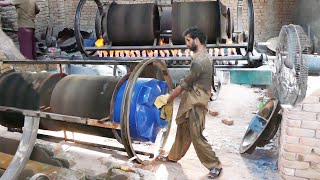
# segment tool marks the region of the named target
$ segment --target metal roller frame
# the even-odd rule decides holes
[[[143,160],[138,157],[132,145],[132,142],[130,134],[129,120],[130,112],[131,100],[135,84],[140,75],[143,71],[147,65],[152,64],[152,63],[161,69],[164,78],[168,85],[169,91],[172,91],[172,81],[167,68],[165,64],[161,61],[154,59],[150,59],[141,62],[135,67],[130,76],[127,84],[125,88],[124,95],[122,102],[121,112],[120,116],[121,122],[120,120],[121,126],[121,135],[122,143],[124,146],[127,153],[130,158],[135,158],[135,162],[136,161],[142,164],[148,164],[152,162],[159,154],[161,149],[164,145],[168,137],[171,125],[171,120],[168,124],[164,132],[161,130],[159,134],[163,133],[161,137],[157,137],[156,142],[160,143],[159,149],[147,160]]]
[[[107,47],[99,47],[101,48],[93,47],[83,47],[82,37],[80,33],[80,13],[83,7],[86,0],[80,0],[77,8],[75,22],[75,31],[77,43],[80,50],[83,53],[88,57],[92,55],[95,51],[100,50],[138,50],[159,49],[157,50],[164,49],[175,49],[179,48],[184,49],[187,47],[183,45],[163,46],[119,46],[113,47],[110,45]],[[248,16],[249,22],[248,20],[249,33],[248,42],[241,44],[231,44],[227,45],[221,44],[208,44],[207,47],[210,48],[224,48],[222,47],[229,48],[233,48],[231,47],[240,48],[246,48],[248,53],[252,53],[254,44],[254,17],[253,2],[252,0],[248,0]],[[97,3],[98,9],[96,19],[96,25],[95,29],[97,35],[101,35],[102,32],[101,27],[102,16],[108,14],[110,7],[113,3],[110,4],[110,6],[105,6],[98,0],[93,0]],[[238,4],[237,13],[238,19],[237,23],[238,27],[238,32],[242,32],[242,8],[243,0],[238,0]],[[258,63],[248,58],[248,62],[251,67],[256,67]],[[228,27],[231,27],[228,30],[228,37],[230,33],[230,35],[233,28],[232,22],[228,22]],[[232,20],[232,16],[230,13],[230,20]],[[108,39],[110,37],[105,37]],[[91,52],[92,53],[88,53],[88,51]]]
[[[87,56],[91,56],[92,55],[97,51],[95,50],[91,51],[91,53],[87,53],[84,48],[82,34],[81,36],[80,29],[80,24],[81,12],[87,0],[80,0],[77,7],[75,17],[74,27],[75,29],[75,37],[77,44],[77,46],[81,52]],[[103,7],[102,3],[98,0],[94,0],[98,8],[98,11],[100,15],[101,17],[103,13]],[[96,31],[96,35],[98,39],[101,35],[101,31],[97,31],[97,28]],[[96,15],[96,22],[98,18],[99,19],[98,15],[97,17]]]
[[[111,4],[103,4],[103,10],[102,14],[101,14],[99,9],[97,10],[95,22],[95,29],[96,35],[102,36],[105,35],[104,39],[106,39],[108,43],[110,40],[109,34],[107,30],[107,23],[105,21],[108,19],[103,17],[108,17],[109,9],[116,3],[112,2]],[[102,28],[102,25],[106,26],[106,28]]]

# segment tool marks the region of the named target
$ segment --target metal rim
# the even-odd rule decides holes
[[[81,12],[85,3],[86,3],[86,0],[80,0],[77,7],[76,12],[74,25],[75,33],[75,37],[77,45],[80,51],[88,57],[92,55],[97,51],[95,50],[89,53],[86,52],[84,48],[83,42],[83,38],[80,31],[80,24]],[[102,15],[103,11],[103,6],[100,0],[94,0],[98,8],[99,13],[100,11],[100,16]]]
[[[254,40],[254,17],[253,2],[252,0],[248,0],[248,19],[249,33],[249,37],[248,41],[247,52],[253,52]]]
[[[155,150],[153,156],[146,160],[143,160],[138,157],[132,145],[132,141],[131,140],[129,123],[130,107],[133,91],[136,82],[140,75],[147,65],[152,64],[152,63],[161,69],[164,78],[168,85],[169,92],[172,91],[172,81],[166,66],[162,61],[154,59],[148,59],[150,60],[145,60],[140,63],[135,67],[130,76],[126,85],[122,102],[121,112],[120,116],[121,128],[121,133],[122,143],[127,153],[130,158],[135,158],[135,161],[142,164],[150,164],[158,155],[165,144],[166,141],[169,134],[170,129],[172,120],[169,122],[165,130],[166,130],[161,136],[159,140],[157,136],[156,142],[160,140],[160,144],[159,149]],[[158,135],[163,132],[160,131]]]
[[[234,26],[233,22],[234,24],[234,19],[232,14],[231,13],[230,8],[227,8],[227,29],[226,27],[227,31],[227,34],[228,38],[232,38],[232,35],[234,31]]]
[[[273,104],[273,108],[271,114],[270,112],[270,117],[267,118],[269,119],[266,119],[260,116],[263,119],[265,119],[266,123],[259,134],[257,135],[251,144],[247,146],[243,146],[245,140],[249,133],[250,129],[248,128],[240,144],[239,152],[242,154],[246,152],[251,153],[259,143],[260,142],[258,142],[262,135],[264,131],[268,126],[270,124],[271,120],[275,113],[278,113],[280,111],[281,107],[278,100],[272,99],[270,99],[265,105],[265,106],[270,102],[274,103]],[[257,114],[262,110],[261,108]]]
[[[99,10],[97,10],[96,18],[95,27],[96,34],[98,34],[97,32],[99,32],[99,35],[106,39],[108,43],[110,43],[110,39],[108,31],[107,23],[104,21],[107,21],[108,17],[109,11],[111,8],[111,6],[115,5],[117,3],[113,2],[110,4],[103,4],[103,11],[101,15]],[[99,38],[98,35],[97,38]],[[105,38],[104,36],[105,34]]]

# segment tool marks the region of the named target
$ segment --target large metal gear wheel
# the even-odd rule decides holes
[[[309,45],[307,36],[304,32],[301,26],[290,24],[292,25],[283,26],[280,32],[279,36],[279,40],[276,52],[277,57],[274,63],[274,75],[273,81],[275,96],[280,102],[283,105],[287,105],[294,106],[305,98],[307,89],[308,71],[305,61],[302,56],[305,53],[307,53]]]

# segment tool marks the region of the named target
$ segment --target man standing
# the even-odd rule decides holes
[[[222,170],[220,161],[219,160],[212,148],[202,133],[205,128],[205,116],[207,112],[208,102],[211,95],[212,67],[208,52],[207,51],[205,46],[207,37],[196,27],[191,27],[183,33],[187,47],[195,53],[192,58],[192,62],[189,74],[184,79],[180,80],[180,85],[173,90],[167,100],[168,103],[173,101],[175,97],[182,93],[181,100],[176,118],[176,122],[178,126],[174,143],[168,155],[168,156],[159,157],[158,160],[175,162],[181,159],[186,153],[192,142],[198,157],[203,165],[210,171],[208,177],[211,178],[218,178]]]
[[[32,59],[34,60],[36,59],[36,55],[35,34],[35,21],[36,13],[37,15],[40,11],[40,10],[36,4],[35,0],[10,0],[6,1],[0,1],[0,5],[1,7],[10,6],[15,6],[17,12],[18,36],[19,44],[21,53],[28,59]]]

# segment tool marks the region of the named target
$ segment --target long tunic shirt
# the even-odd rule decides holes
[[[179,124],[183,123],[189,116],[189,111],[194,106],[201,106],[207,109],[208,105],[208,101],[210,97],[211,93],[212,73],[212,65],[208,53],[205,48],[204,50],[198,52],[193,55],[192,59],[192,63],[190,69],[190,73],[184,78],[180,80],[180,85],[184,90],[181,97],[181,101],[179,107],[176,119],[176,123]]]

